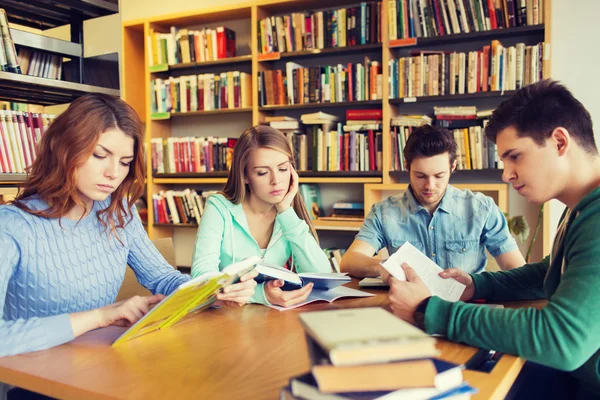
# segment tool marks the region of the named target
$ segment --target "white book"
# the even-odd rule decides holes
[[[279,306],[277,305],[266,305],[269,307],[281,311],[283,311],[297,308],[316,301],[326,301],[330,303],[340,298],[347,297],[372,297],[376,295],[343,286],[339,286],[329,290],[317,289],[313,289],[305,301],[288,307]]]
[[[432,294],[448,301],[454,302],[459,300],[466,287],[465,285],[453,279],[445,279],[439,276],[443,269],[407,241],[383,263],[381,265],[394,277],[402,281],[406,281],[406,276],[401,266],[405,262],[413,268]]]

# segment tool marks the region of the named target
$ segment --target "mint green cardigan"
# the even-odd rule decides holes
[[[221,270],[230,264],[252,256],[261,256],[261,250],[256,240],[252,237],[242,205],[233,203],[220,194],[210,195],[207,200],[197,234],[192,261],[192,277],[194,278],[208,272]],[[297,272],[331,272],[331,267],[327,257],[311,233],[309,227],[303,219],[299,218],[292,207],[276,217],[272,236],[263,257],[266,263],[283,266],[291,256]],[[264,285],[260,284],[256,287],[254,296],[250,299],[252,303],[268,304],[264,291]]]

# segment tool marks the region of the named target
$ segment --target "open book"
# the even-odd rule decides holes
[[[313,289],[305,301],[292,306],[286,307],[275,305],[269,305],[267,306],[280,311],[288,310],[300,307],[313,302],[320,301],[326,301],[330,303],[340,298],[347,297],[371,297],[376,295],[373,294],[350,288],[344,286],[340,286],[329,290],[323,289]]]
[[[309,272],[297,274],[294,272],[278,266],[261,263],[255,266],[259,274],[255,279],[257,283],[261,283],[271,280],[279,279],[283,280],[286,284],[280,289],[285,290],[295,290],[299,289],[310,282],[314,283],[314,289],[320,289],[327,290],[335,288],[351,281],[350,277],[343,273],[323,273]]]
[[[406,263],[413,268],[430,291],[434,295],[448,301],[454,302],[459,300],[466,287],[465,285],[451,278],[445,279],[439,276],[443,269],[407,241],[383,263],[381,264],[393,277],[406,282],[406,277],[404,271],[401,267],[402,263]]]
[[[203,311],[216,301],[216,295],[224,288],[238,282],[241,276],[251,271],[262,259],[258,257],[251,257],[240,262],[229,265],[220,272],[208,273],[184,283],[172,293],[165,298],[125,332],[114,342],[112,346],[117,346],[127,341],[156,330],[170,327],[191,313]]]

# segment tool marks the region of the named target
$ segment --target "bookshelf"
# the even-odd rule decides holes
[[[34,0],[25,2],[13,0],[5,0],[0,7],[6,11],[11,35],[17,50],[24,50],[57,56],[70,60],[63,63],[63,77],[67,77],[71,80],[51,79],[24,74],[0,71],[0,101],[34,104],[41,106],[51,106],[69,103],[88,92],[101,93],[116,97],[120,97],[120,90],[91,84],[93,76],[87,74],[97,61],[106,65],[107,61],[88,58],[84,58],[83,35],[83,20],[119,13],[117,1],[94,1],[86,0],[66,2],[55,8],[47,2]],[[13,199],[26,178],[26,173],[0,173],[0,203]],[[13,27],[13,24],[43,30],[70,24],[71,41],[61,40]],[[118,61],[112,64],[118,66]]]
[[[149,147],[151,138],[162,138],[179,135],[177,121],[185,120],[200,127],[206,117],[218,118],[223,113],[223,123],[236,115],[248,126],[263,123],[267,116],[289,115],[294,117],[321,109],[327,112],[342,114],[346,109],[381,109],[383,114],[382,145],[382,170],[370,173],[326,172],[300,172],[300,183],[316,183],[330,191],[360,193],[367,213],[374,202],[407,189],[408,173],[390,171],[391,145],[389,121],[396,116],[415,113],[432,114],[434,105],[476,105],[480,108],[493,108],[515,91],[482,92],[451,95],[391,99],[387,82],[390,77],[388,62],[417,50],[474,51],[495,38],[510,45],[520,41],[530,44],[540,42],[550,43],[551,0],[543,0],[544,19],[542,24],[433,37],[393,40],[388,39],[388,22],[381,25],[382,42],[353,46],[261,54],[258,45],[259,32],[258,21],[264,18],[308,10],[318,10],[349,7],[350,2],[339,0],[261,0],[255,1],[123,22],[123,96],[134,108],[146,124],[146,142]],[[358,102],[320,103],[260,106],[257,85],[259,73],[281,68],[290,60],[311,66],[349,62],[354,58],[360,62],[366,55],[380,62],[383,81],[382,100],[369,100]],[[183,74],[187,71],[198,69],[209,72],[214,68],[238,69],[246,66],[252,80],[252,104],[250,109],[225,112],[216,111],[188,113],[171,113],[166,120],[153,119],[150,107],[150,82],[154,77],[169,74]],[[237,57],[212,63],[196,63],[192,65],[175,65],[150,68],[147,61],[146,37],[151,29],[167,32],[170,26],[185,28],[237,24],[236,37],[239,42],[241,36],[237,29],[248,34],[249,40],[242,51]],[[477,171],[457,171],[451,180],[457,187],[482,192],[493,197],[504,212],[509,210],[510,189],[501,180],[501,170],[481,170]],[[166,174],[152,176],[152,165],[148,162],[147,194],[151,196],[159,190],[178,189],[190,186],[199,189],[221,189],[226,180],[226,173]],[[178,228],[167,224],[152,224],[154,213],[150,203],[148,231],[152,239],[169,236],[177,236]],[[360,221],[341,225],[319,220],[315,225],[320,232],[356,232],[360,226]],[[544,77],[550,77],[550,58],[543,60]],[[385,0],[381,9],[381,21],[388,21],[388,8]],[[548,227],[544,227],[544,238],[548,235]],[[343,239],[350,243],[353,236],[348,236]]]

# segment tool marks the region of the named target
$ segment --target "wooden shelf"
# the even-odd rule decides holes
[[[305,50],[290,52],[279,53],[279,52],[274,53],[258,54],[258,62],[265,62],[276,61],[282,59],[311,57],[328,56],[337,54],[356,53],[365,53],[382,49],[382,43],[378,43],[376,44],[369,44],[353,46],[340,47],[336,47],[321,49]]]
[[[482,92],[462,94],[448,95],[433,96],[413,97],[390,99],[389,103],[393,105],[420,103],[431,103],[447,101],[467,100],[489,98],[508,98],[517,92],[515,91],[491,91],[489,92]]]
[[[479,32],[464,33],[458,34],[440,36],[423,38],[412,38],[392,40],[389,44],[389,48],[396,49],[418,47],[430,47],[432,46],[478,40],[491,38],[496,39],[519,36],[530,35],[543,35],[545,27],[542,23],[541,25],[526,26],[492,30]]]
[[[338,107],[336,108],[352,107],[375,106],[382,107],[382,100],[369,100],[365,101],[339,102],[312,103],[281,105],[268,105],[259,107],[259,111],[275,111],[279,110],[300,109],[323,108],[331,108]]]
[[[155,113],[151,114],[151,120],[167,120],[171,118],[189,117],[198,116],[214,115],[227,114],[236,114],[251,113],[253,109],[249,108],[235,108],[231,109],[221,109],[202,111],[179,112],[163,113]]]
[[[2,8],[6,10],[9,22],[23,26],[27,26],[42,30],[70,24],[74,15],[80,15],[80,20],[85,20],[113,14],[119,13],[118,0],[81,0],[77,1],[71,0],[52,3],[45,0],[2,0]]]
[[[152,179],[152,184],[214,184],[225,184],[228,178],[221,178],[217,177],[211,178],[193,178],[156,178]]]
[[[26,174],[18,173],[0,173],[0,185],[8,185],[13,186],[22,184],[26,179],[27,175]]]
[[[451,183],[460,180],[469,180],[475,178],[481,182],[487,182],[502,183],[502,179],[503,169],[482,169],[480,170],[455,170],[452,174],[450,179]],[[389,174],[397,178],[402,182],[409,182],[409,173],[406,171],[390,171]]]
[[[157,65],[150,67],[150,73],[162,73],[170,71],[186,69],[201,69],[217,65],[224,65],[245,63],[249,63],[253,60],[251,55],[245,55],[243,56],[231,57],[227,58],[203,62],[183,63],[171,65],[165,64]]]
[[[364,222],[364,219],[358,219],[355,221],[338,221],[326,220],[326,221],[318,219],[311,221],[316,230],[322,230],[345,231],[359,231]]]
[[[162,223],[153,223],[152,226],[155,227],[160,227],[179,228],[198,228],[199,225],[194,223],[188,223],[186,224],[182,223],[178,224]]]
[[[89,93],[101,93],[116,97],[120,97],[120,91],[117,89],[111,89],[59,80],[36,77],[27,75],[8,72],[0,72],[0,100],[46,105],[50,105],[70,103],[77,98]]]

